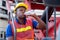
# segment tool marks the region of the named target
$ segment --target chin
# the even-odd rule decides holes
[[[25,17],[20,17],[18,18],[23,19]]]

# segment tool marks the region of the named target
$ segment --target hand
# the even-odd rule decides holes
[[[35,18],[38,17],[35,13],[30,15],[28,15],[33,17]]]
[[[32,17],[34,19],[38,21],[39,20],[41,19],[35,14],[30,14],[32,15],[27,15],[28,17]]]

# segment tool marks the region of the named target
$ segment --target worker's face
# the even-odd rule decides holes
[[[25,17],[24,12],[25,14],[26,9],[22,7],[21,7],[17,9],[16,16],[20,18],[24,18]]]

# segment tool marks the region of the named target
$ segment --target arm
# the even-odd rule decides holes
[[[6,29],[6,40],[13,40],[12,29],[9,23]]]
[[[36,28],[41,29],[45,29],[45,23],[38,17],[34,14],[30,16],[34,17],[38,22],[38,24]]]

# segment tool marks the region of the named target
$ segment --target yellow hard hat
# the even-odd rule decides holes
[[[14,13],[15,13],[17,8],[20,7],[25,7],[27,11],[28,7],[28,5],[22,2],[20,3],[18,3],[14,9]]]

